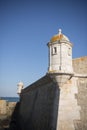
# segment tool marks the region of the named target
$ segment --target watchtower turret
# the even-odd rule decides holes
[[[48,44],[47,43],[49,50],[49,61],[48,70],[48,74],[50,74],[50,75],[55,77],[56,78],[58,83],[59,83],[59,86],[62,86],[60,85],[62,82],[62,85],[64,81],[65,83],[65,78],[66,76],[66,80],[71,77],[72,73],[73,73],[72,62],[72,44],[69,39],[68,37],[63,34],[62,35],[62,31],[63,30],[59,29],[59,33],[53,36]]]

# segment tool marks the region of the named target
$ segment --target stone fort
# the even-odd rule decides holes
[[[23,90],[22,95],[23,99],[26,97],[24,93],[29,93],[30,90],[31,92],[30,88],[43,88],[40,90],[39,98],[37,98],[38,101],[36,102],[39,102],[35,108],[39,110],[38,111],[34,110],[35,112],[40,114],[40,109],[37,107],[42,107],[42,111],[44,111],[42,106],[44,106],[43,103],[41,104],[44,100],[44,98],[41,100],[42,96],[44,97],[44,92],[42,93],[45,89],[45,87],[51,86],[51,82],[52,83],[52,88],[54,86],[55,82],[59,92],[57,94],[59,97],[56,99],[58,100],[58,104],[54,103],[57,104],[53,106],[55,107],[54,110],[55,112],[52,111],[54,115],[51,115],[55,121],[55,127],[53,126],[50,127],[50,130],[87,130],[87,56],[74,59],[72,59],[72,44],[67,36],[66,36],[62,33],[61,29],[59,29],[59,33],[53,36],[47,44],[48,48],[48,59],[49,61],[48,66],[48,70],[46,75],[39,80],[34,83]],[[37,122],[38,130],[40,127]],[[33,117],[37,120],[39,119],[37,117]],[[53,81],[49,81],[51,80],[47,77],[50,77],[52,80]],[[41,129],[44,130],[43,126]],[[48,101],[49,100],[50,99],[47,98]],[[57,101],[53,101],[53,102],[57,102]],[[56,106],[58,105],[58,109]],[[50,110],[49,106],[48,106],[49,110]],[[41,117],[39,118],[42,118],[42,114]],[[47,129],[49,129],[48,126]],[[44,121],[44,116],[43,119]],[[39,122],[40,124],[40,119]],[[40,96],[41,94],[41,98]],[[49,105],[49,101],[48,102]]]
[[[33,130],[87,130],[87,56],[82,57],[78,58],[72,59],[72,44],[69,39],[68,37],[63,34],[62,35],[61,29],[59,29],[59,33],[53,36],[49,42],[47,44],[49,52],[48,53],[49,58],[48,69],[46,75],[34,83],[23,89],[20,95],[21,102],[20,105],[20,112],[19,112],[22,118],[25,119],[25,118],[24,114],[27,115],[28,112],[29,117],[26,117],[26,121],[27,119],[29,120],[30,113],[35,113],[33,114],[35,115],[32,114],[32,124],[36,129],[33,128]],[[25,130],[29,127],[33,127],[31,126],[26,127],[26,129],[22,124],[22,128],[24,127]],[[50,120],[51,123],[47,122],[46,120]],[[27,108],[24,112],[25,107],[27,107]],[[32,108],[33,101],[35,105],[34,104]],[[36,97],[36,100],[33,98]],[[47,126],[49,123],[49,127]]]

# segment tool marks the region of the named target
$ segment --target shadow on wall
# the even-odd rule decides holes
[[[56,130],[57,122],[58,109],[59,97],[59,89],[56,83],[54,83],[52,79],[50,77],[46,76],[45,76],[33,84],[29,86],[25,89],[23,91],[20,98],[20,102],[18,102],[12,115],[11,121],[10,125],[9,130]]]
[[[0,130],[3,130],[3,128],[8,128],[9,126],[10,121],[10,117],[6,117],[5,119],[0,119]]]

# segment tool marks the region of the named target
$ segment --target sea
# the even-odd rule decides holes
[[[12,102],[18,102],[19,101],[19,97],[0,97],[0,99],[7,100],[5,101]]]

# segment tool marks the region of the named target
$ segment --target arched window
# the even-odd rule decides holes
[[[52,54],[54,54],[52,55],[57,54],[57,47],[53,47],[52,50]]]

